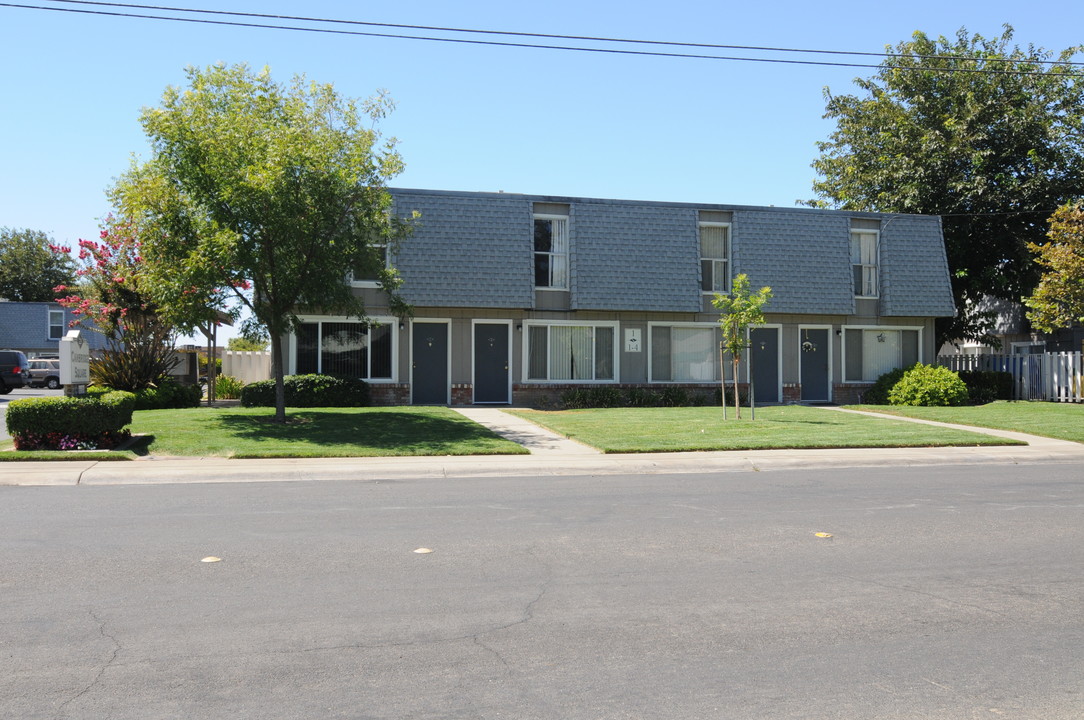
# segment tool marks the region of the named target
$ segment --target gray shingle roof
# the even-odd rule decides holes
[[[949,282],[948,267],[939,217],[893,216],[883,220],[881,233],[882,291],[881,314],[888,316],[953,316],[954,302]]]
[[[570,205],[570,305],[571,309],[695,312],[701,309],[698,209],[732,212],[732,272],[747,272],[754,288],[769,284],[775,293],[768,310],[773,313],[846,315],[855,312],[850,247],[850,218],[875,220],[881,223],[881,314],[899,316],[945,316],[954,313],[939,217],[903,216],[796,208],[773,208],[708,204],[650,202],[510,194],[392,189],[396,210],[402,216],[416,210],[422,214],[415,234],[404,242],[395,262],[404,279],[403,296],[410,303],[426,306],[502,308],[532,308],[534,303],[532,209],[535,201]]]
[[[521,196],[507,195],[465,196],[440,193],[394,190],[395,212],[403,216],[417,210],[421,214],[413,235],[403,242],[392,262],[404,278],[401,293],[408,303],[425,306],[527,308],[533,306],[533,260],[531,204]]]
[[[696,210],[689,208],[584,202],[572,204],[570,217],[571,251],[571,308],[576,309],[698,312],[700,308],[698,220]]]
[[[766,309],[773,313],[850,314],[854,312],[853,276],[850,260],[850,221],[847,215],[811,211],[801,212],[782,212],[774,208],[735,211],[732,225],[734,272],[747,274],[754,290],[766,285],[773,287],[773,297]]]

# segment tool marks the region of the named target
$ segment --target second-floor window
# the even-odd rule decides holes
[[[873,298],[878,297],[878,241],[879,233],[875,231],[866,231],[852,230],[850,234],[851,256],[854,284],[854,293],[856,297],[862,297]]]
[[[729,257],[730,253],[729,232],[729,225],[722,223],[713,223],[701,222],[699,226],[700,238],[700,249],[702,280],[702,291],[708,293],[725,293],[729,291]]]
[[[64,337],[64,312],[61,310],[50,310],[49,313],[48,339],[60,339]]]
[[[534,214],[534,223],[535,286],[539,288],[568,289],[568,268],[569,246],[568,217],[552,215]]]
[[[368,286],[376,286],[379,281],[379,271],[389,266],[388,248],[386,244],[373,243],[370,247],[372,257],[366,262],[360,263],[351,271],[349,279],[351,283]]]

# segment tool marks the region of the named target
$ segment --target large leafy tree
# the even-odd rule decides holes
[[[1013,31],[1008,25],[1000,37],[989,39],[960,30],[954,39],[932,39],[918,31],[911,41],[898,44],[872,78],[856,80],[860,95],[833,95],[826,89],[826,117],[837,124],[829,139],[819,144],[821,155],[813,164],[820,177],[813,184],[818,197],[809,204],[842,209],[941,215],[958,316],[938,321],[938,341],[973,339],[989,341],[990,317],[979,310],[986,295],[1018,302],[1033,289],[1039,274],[1028,250],[1028,242],[1042,243],[1050,214],[1064,202],[1084,195],[1084,70],[1070,62],[1082,47],[1069,48],[1056,56],[1040,48],[1011,46]]]
[[[366,101],[341,98],[330,84],[309,83],[299,75],[288,86],[275,83],[267,69],[256,73],[244,65],[216,65],[204,69],[188,68],[188,89],[167,88],[159,107],[144,110],[141,121],[154,151],[148,163],[135,166],[114,188],[114,202],[157,231],[148,236],[143,253],[157,270],[156,289],[160,303],[181,318],[206,319],[208,308],[222,304],[222,291],[238,305],[247,307],[257,328],[247,328],[247,335],[267,334],[271,339],[273,372],[276,382],[276,419],[285,422],[282,339],[296,325],[299,308],[364,318],[364,305],[343,280],[355,268],[376,264],[381,245],[394,244],[406,228],[391,212],[386,183],[403,169],[394,138],[386,141],[375,127],[392,105],[382,95]],[[380,278],[394,310],[406,310],[394,293],[398,285],[397,274],[380,266]]]
[[[54,252],[57,247],[45,232],[28,229],[0,228],[0,298],[21,302],[52,302],[57,294],[54,290],[57,286],[70,284],[73,280],[75,268],[72,258],[66,253]]]
[[[1043,268],[1042,277],[1033,294],[1024,301],[1028,308],[1027,316],[1034,326],[1045,332],[1050,332],[1084,322],[1084,200],[1064,205],[1056,211],[1051,220],[1047,244],[1030,244],[1031,250],[1037,254],[1036,262]]]

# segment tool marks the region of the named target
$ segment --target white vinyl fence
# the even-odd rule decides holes
[[[1008,355],[947,355],[938,357],[938,363],[954,371],[993,370],[1012,373],[1014,380],[1013,398],[1017,400],[1045,400],[1063,402],[1084,402],[1084,363],[1080,352],[1063,352],[1059,353]]]
[[[257,381],[271,379],[271,352],[224,351],[222,355],[222,374],[232,376],[247,384]]]

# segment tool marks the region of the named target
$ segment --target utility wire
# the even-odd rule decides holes
[[[910,70],[922,70],[947,73],[996,74],[1027,76],[1046,76],[1045,71],[997,70],[981,68],[934,68],[862,63],[854,63],[715,55],[688,53],[634,50],[526,43],[385,33],[220,20],[70,8],[0,2],[0,7],[4,7],[112,17],[120,17],[223,26],[281,30],[339,35],[404,39],[487,46],[527,48],[635,56],[663,57],[813,66]],[[187,10],[187,12],[222,12],[212,11]],[[79,0],[56,0],[60,2],[79,2]],[[798,50],[788,49],[793,52],[803,52]]]
[[[947,55],[926,55],[777,47],[734,45],[588,36],[458,28],[453,27],[401,24],[301,16],[201,9],[169,6],[146,5],[130,3],[102,2],[91,0],[50,0],[59,3],[176,12],[323,23],[458,33],[600,42],[734,50],[742,50],[783,53],[817,54],[892,58],[978,60],[974,57]],[[1084,62],[1036,60],[1029,60],[1030,64],[1047,65],[1084,66]],[[1020,61],[1009,58],[982,58],[983,63],[1014,63]]]

